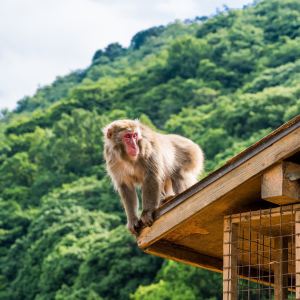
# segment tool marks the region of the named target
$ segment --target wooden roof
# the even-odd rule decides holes
[[[278,174],[287,170],[297,171],[300,164],[300,115],[299,115],[228,161],[225,165],[211,173],[196,184],[158,208],[154,214],[155,221],[152,226],[143,228],[137,238],[137,243],[145,252],[178,261],[221,272],[223,263],[223,228],[224,216],[231,214],[262,209],[279,206],[279,204],[299,203],[300,187],[299,182],[288,183],[286,179]],[[280,188],[285,191],[294,190],[296,196],[282,195],[274,198],[272,194],[280,192]],[[272,191],[274,186],[278,187],[276,191]]]

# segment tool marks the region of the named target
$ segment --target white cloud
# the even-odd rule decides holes
[[[90,64],[93,55],[97,49],[101,49],[114,42],[118,42],[124,46],[128,46],[133,35],[140,31],[154,26],[165,25],[177,19],[195,18],[195,16],[208,15],[215,12],[215,7],[222,7],[223,1],[219,0],[204,1],[197,0],[143,0],[53,0],[49,1],[31,0],[0,0],[0,108],[7,107],[11,109],[15,107],[17,101],[26,95],[33,95],[38,85],[51,84],[58,75],[62,76],[73,70],[85,68]],[[241,7],[247,0],[226,0],[235,4],[231,7]]]
[[[156,5],[155,7],[159,10],[163,12],[167,13],[177,19],[184,19],[190,17],[196,16],[197,12],[199,12],[199,2],[192,0],[184,0],[186,1],[178,0],[169,0],[165,1],[159,1]]]

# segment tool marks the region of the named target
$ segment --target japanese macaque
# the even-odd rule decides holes
[[[203,169],[203,164],[204,160],[203,153],[199,146],[194,143],[190,140],[178,135],[166,135],[155,132],[137,120],[119,120],[113,122],[105,127],[103,131],[105,139],[104,144],[104,155],[107,165],[107,169],[121,197],[126,213],[128,222],[126,227],[130,233],[137,236],[138,235],[137,228],[140,219],[145,226],[151,226],[153,222],[153,213],[159,205],[161,200],[174,195],[180,193],[197,182],[197,178]],[[135,188],[142,187],[142,212],[140,218],[138,216],[138,199]]]

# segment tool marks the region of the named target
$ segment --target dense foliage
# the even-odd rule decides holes
[[[124,48],[116,42],[96,52],[89,67],[56,79],[52,85],[39,88],[34,96],[21,99],[14,111],[2,110],[0,116],[0,299],[34,300],[88,300],[201,299],[221,299],[221,278],[218,274],[144,254],[137,246],[135,240],[125,229],[126,218],[119,198],[106,175],[102,154],[103,145],[101,128],[112,120],[126,118],[140,118],[143,123],[166,133],[178,133],[191,139],[202,147],[206,156],[205,174],[215,169],[227,160],[299,113],[300,105],[300,2],[296,0],[265,0],[246,7],[242,11],[226,10],[212,17],[197,17],[195,21],[177,22],[139,32],[133,37],[130,48]]]

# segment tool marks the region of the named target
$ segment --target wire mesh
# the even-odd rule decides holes
[[[295,216],[299,211],[299,205],[290,205],[273,209],[237,214],[229,216],[225,218],[224,234],[224,246],[223,289],[223,300],[248,299],[257,299],[261,300],[270,299],[296,299],[296,289],[300,283],[296,283],[296,261],[300,261],[298,256],[296,260],[296,242],[298,241],[299,223]]]

